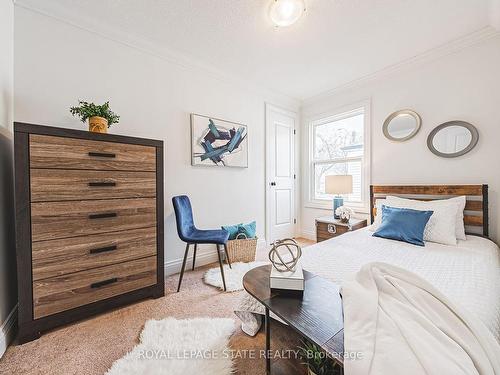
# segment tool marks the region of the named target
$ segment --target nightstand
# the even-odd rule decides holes
[[[367,220],[365,219],[362,220],[358,219],[352,219],[347,223],[342,223],[340,220],[336,219],[332,216],[325,216],[316,219],[316,235],[317,243],[331,238],[336,237],[349,231],[353,231],[367,226]]]

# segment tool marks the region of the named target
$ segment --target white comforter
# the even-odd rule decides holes
[[[390,374],[418,375],[422,374],[435,375],[451,374],[456,375],[491,375],[500,374],[500,345],[482,322],[466,310],[454,305],[449,299],[429,283],[413,273],[401,268],[383,263],[371,263],[364,266],[356,275],[355,279],[343,283],[342,292],[344,315],[344,348],[346,353],[344,365],[345,373],[353,375]]]
[[[368,229],[362,229],[304,248],[302,262],[303,268],[320,276],[339,284],[355,275],[363,265],[373,262],[381,262],[395,265],[415,273],[433,285],[456,305],[470,312],[487,326],[499,342],[500,340],[500,250],[492,241],[476,236],[467,236],[467,241],[459,241],[457,246],[443,245],[427,242],[425,248],[397,241],[374,237]],[[263,307],[248,295],[243,298],[237,313],[243,321],[242,329],[249,334],[255,334],[261,319],[253,319],[251,313],[263,313]]]

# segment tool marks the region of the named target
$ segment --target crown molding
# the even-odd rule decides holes
[[[126,46],[168,62],[186,70],[202,72],[223,83],[234,85],[250,92],[270,96],[274,99],[286,102],[287,107],[298,109],[315,101],[362,86],[369,83],[418,66],[434,61],[496,37],[500,36],[500,19],[495,23],[497,19],[490,15],[490,25],[434,48],[392,65],[306,98],[293,97],[277,90],[257,85],[241,76],[228,73],[217,68],[197,61],[193,58],[168,48],[163,47],[146,39],[133,35],[126,31],[110,27],[93,19],[68,11],[68,9],[53,2],[35,2],[24,0],[12,0],[15,6],[34,12]],[[500,0],[490,0],[491,9],[500,9]]]
[[[367,84],[374,81],[390,76],[399,72],[423,65],[455,53],[484,42],[493,38],[500,36],[500,31],[491,26],[487,26],[483,28],[446,43],[435,48],[431,49],[395,64],[386,67],[373,73],[366,75],[315,95],[309,97],[302,100],[302,107],[314,102]]]
[[[197,61],[192,57],[183,54],[170,48],[166,48],[148,40],[121,29],[115,27],[111,27],[88,17],[68,11],[68,9],[53,2],[49,3],[37,2],[35,6],[32,1],[18,0],[12,0],[16,8],[22,8],[58,21],[96,35],[109,40],[126,46],[168,62],[188,71],[195,71],[204,73],[221,82],[237,86],[251,92],[265,95],[286,102],[287,107],[298,109],[301,104],[301,100],[274,89],[258,85],[238,75],[228,73],[217,68]]]

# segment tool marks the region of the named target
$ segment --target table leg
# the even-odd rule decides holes
[[[269,354],[270,352],[270,323],[269,310],[266,306],[265,311],[265,327],[266,341],[265,348],[266,352],[265,356],[266,360],[266,374],[270,375],[271,373],[271,359]]]

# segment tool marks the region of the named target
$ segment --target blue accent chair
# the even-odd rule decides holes
[[[178,286],[177,292],[179,292],[181,286],[190,245],[194,245],[193,260],[192,268],[194,271],[197,248],[197,244],[216,244],[217,251],[224,289],[226,292],[226,286],[220,246],[223,246],[229,268],[231,265],[227,249],[227,243],[229,236],[229,232],[225,230],[201,230],[196,228],[194,224],[192,209],[190,201],[186,195],[176,196],[172,198],[176,219],[178,235],[182,241],[186,242],[186,247],[181,271]]]

